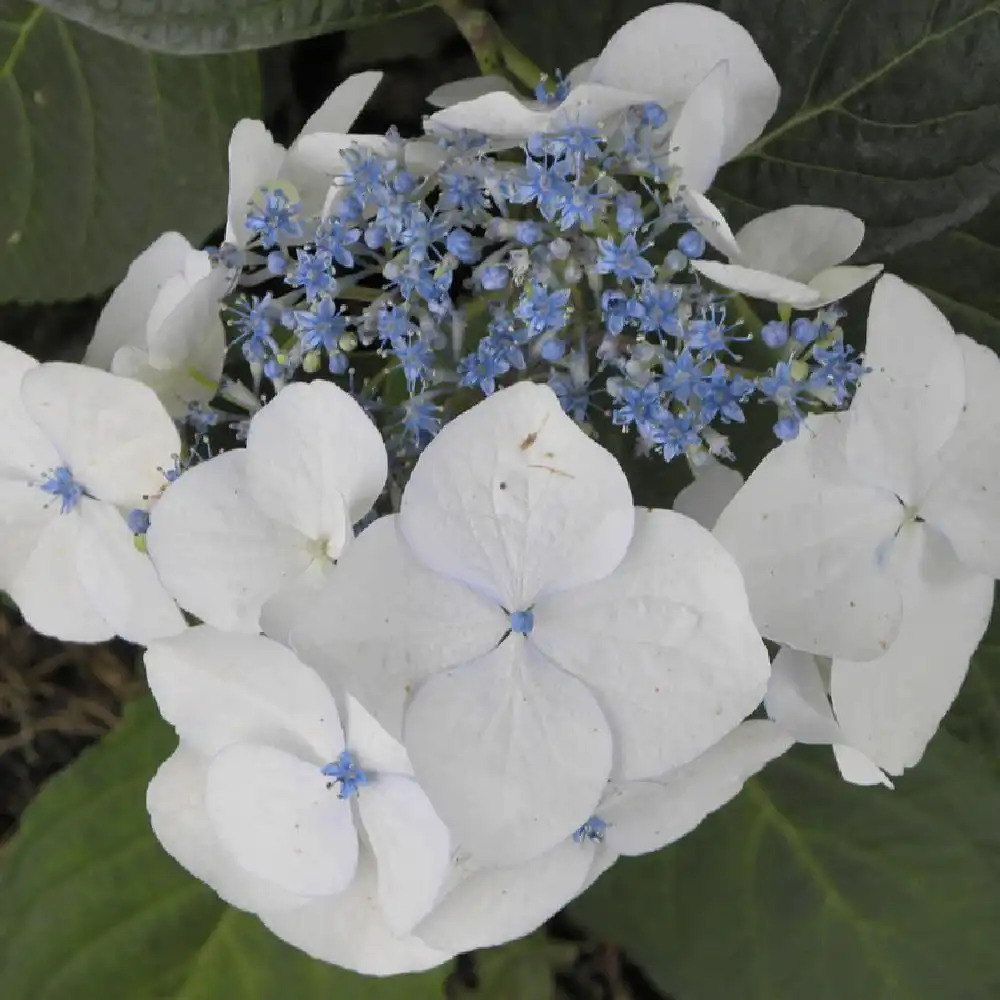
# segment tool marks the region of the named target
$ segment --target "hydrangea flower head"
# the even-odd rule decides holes
[[[495,394],[444,427],[419,460],[404,493],[399,515],[378,520],[360,535],[323,588],[305,604],[291,637],[296,650],[334,685],[352,691],[392,733],[401,734],[419,779],[460,843],[480,862],[508,864],[529,860],[572,835],[594,812],[611,773],[627,780],[654,777],[695,758],[739,723],[764,695],[768,657],[750,620],[738,572],[706,530],[669,511],[635,511],[626,479],[614,458],[577,428],[547,387],[521,382]]]
[[[180,611],[164,590],[149,559],[136,548],[127,519],[132,510],[146,510],[165,484],[164,470],[172,467],[181,445],[174,424],[151,389],[135,381],[83,366],[57,362],[40,365],[23,353],[0,342],[0,589],[9,593],[30,625],[39,631],[68,641],[102,641],[117,634],[136,642],[179,632],[186,626]]]
[[[168,488],[152,513],[146,545],[165,585],[181,605],[205,622],[226,629],[259,631],[263,608],[270,603],[271,633],[281,634],[282,624],[302,592],[321,581],[352,537],[352,526],[368,513],[385,484],[387,461],[382,437],[356,401],[332,383],[319,381],[287,386],[251,419],[246,447],[221,454],[188,470]]]
[[[878,282],[871,304],[865,362],[869,369],[848,413],[809,417],[797,438],[778,447],[760,465],[721,516],[715,533],[738,560],[745,576],[754,616],[764,635],[798,650],[832,658],[830,693],[834,714],[847,743],[892,775],[917,762],[956,693],[991,613],[994,577],[1000,576],[1000,412],[1000,358],[954,330],[924,295],[891,275]]]
[[[285,648],[264,637],[222,633],[200,625],[175,638],[152,644],[144,655],[149,683],[163,716],[176,728],[181,744],[153,777],[146,799],[154,830],[168,852],[233,906],[255,912],[278,935],[317,957],[366,973],[387,974],[430,967],[451,956],[423,945],[410,932],[434,905],[452,860],[450,835],[415,782],[403,749],[352,699],[347,699],[344,726],[334,697],[318,677]]]

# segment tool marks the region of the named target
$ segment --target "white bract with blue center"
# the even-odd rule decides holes
[[[728,255],[729,263],[703,260],[693,260],[693,268],[704,276],[728,289],[771,302],[784,303],[800,309],[816,309],[846,297],[881,273],[883,265],[843,266],[843,262],[858,250],[864,238],[865,226],[860,219],[843,210],[818,206],[797,205],[762,215],[745,226],[732,238],[725,228],[700,227],[707,239]]]
[[[721,516],[715,532],[743,569],[755,619],[765,636],[804,651],[832,658],[829,698],[844,740],[888,773],[897,774],[917,762],[957,692],[988,621],[993,599],[993,578],[1000,576],[1000,364],[995,353],[956,333],[926,296],[891,275],[877,284],[869,315],[866,363],[870,368],[848,413],[811,417],[797,439],[781,445],[766,457]]]
[[[170,231],[160,236],[132,262],[122,283],[115,289],[99,318],[83,363],[136,379],[152,387],[174,419],[184,417],[190,405],[208,403],[216,393],[222,373],[226,348],[220,301],[228,290],[228,277],[222,268],[213,269],[208,253],[193,249],[184,236]]]
[[[345,168],[344,151],[362,139],[368,139],[379,145],[386,143],[383,137],[360,137],[347,133],[382,79],[381,72],[365,72],[351,76],[335,89],[320,108],[308,120],[289,149],[276,142],[261,121],[243,118],[234,128],[229,147],[230,170],[226,243],[241,248],[253,239],[254,227],[248,225],[248,214],[266,214],[268,195],[275,195],[290,205],[297,205],[305,216],[316,215],[322,210],[332,179]]]
[[[267,631],[277,636],[284,631],[283,623],[304,592],[321,581],[352,536],[352,526],[368,513],[387,480],[387,457],[381,435],[355,400],[332,383],[319,381],[286,387],[251,419],[246,448],[226,452],[185,472],[166,492],[152,512],[147,539],[148,550],[166,587],[184,608],[216,627],[246,631],[260,631],[265,604],[271,619]]]
[[[144,655],[149,683],[162,715],[176,728],[181,745],[152,780],[146,799],[155,833],[172,856],[234,906],[257,913],[275,933],[318,958],[373,975],[433,967],[451,956],[421,943],[409,932],[433,907],[453,861],[450,835],[414,779],[405,753],[352,698],[346,699],[346,728],[342,728],[337,703],[321,679],[285,648],[264,637],[222,633],[202,625],[177,637],[151,644]]]
[[[610,125],[626,108],[653,103],[667,112],[666,130],[663,134],[663,162],[678,172],[683,183],[700,192],[707,189],[720,166],[737,155],[759,136],[776,109],[781,88],[751,36],[741,25],[722,14],[700,5],[676,2],[648,9],[619,28],[597,58],[571,72],[568,91],[560,102],[525,102],[505,89],[496,89],[495,78],[485,78],[479,89],[467,80],[432,93],[431,102],[449,105],[427,119],[427,130],[436,133],[463,129],[518,143],[534,134],[557,131],[568,127]]]
[[[568,838],[594,814],[608,781],[654,778],[691,761],[733,729],[762,700],[768,674],[767,653],[751,620],[742,581],[731,558],[703,527],[671,511],[635,511],[626,477],[613,457],[575,426],[549,388],[525,382],[497,392],[448,424],[422,454],[405,489],[399,514],[377,520],[356,539],[322,588],[306,600],[292,634],[292,645],[333,684],[353,693],[393,734],[402,736],[420,781],[458,840],[479,863],[508,865],[530,860]]]
[[[0,342],[0,589],[9,593],[28,622],[38,631],[69,641],[102,641],[117,634],[137,643],[174,633],[186,627],[181,613],[160,584],[151,562],[137,547],[125,517],[135,509],[146,509],[165,483],[164,470],[172,468],[181,445],[173,423],[152,390],[137,382],[79,365],[60,363],[39,364],[27,355]]]
[[[753,720],[743,723],[693,761],[652,780],[611,782],[605,789],[591,816],[556,846],[528,862],[508,868],[483,867],[461,854],[453,872],[455,880],[431,914],[417,926],[415,933],[433,947],[460,952],[497,945],[535,929],[592,884],[621,855],[638,855],[657,850],[691,832],[705,817],[737,795],[747,779],[792,745],[792,739],[767,720]]]

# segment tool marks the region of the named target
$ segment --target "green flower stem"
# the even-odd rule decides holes
[[[473,52],[482,75],[508,75],[532,91],[545,74],[535,65],[506,38],[489,12],[479,5],[479,0],[437,0],[438,6],[453,20]]]

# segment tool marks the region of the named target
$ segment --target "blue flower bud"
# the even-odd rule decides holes
[[[761,337],[764,342],[769,348],[776,349],[784,346],[788,339],[789,333],[787,324],[779,321],[772,321],[764,325],[761,331]]]
[[[691,229],[682,235],[678,241],[677,248],[690,259],[695,259],[699,258],[704,254],[706,247],[706,243],[704,238],[697,230]]]

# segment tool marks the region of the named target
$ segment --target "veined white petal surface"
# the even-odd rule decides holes
[[[154,640],[177,634],[187,628],[183,615],[163,586],[150,559],[136,548],[134,535],[116,508],[83,497],[79,505],[80,529],[76,571],[92,605],[117,635],[133,643],[146,644]]]
[[[872,370],[863,376],[851,408],[851,421],[846,443],[848,460],[855,476],[860,480],[896,493],[907,504],[917,504],[928,486],[940,452],[957,429],[966,397],[966,375],[962,349],[947,319],[919,290],[888,274],[878,281],[871,301],[864,361]]]
[[[657,850],[689,833],[707,816],[724,805],[741,791],[746,781],[792,745],[793,739],[767,720],[750,720],[742,724],[689,764],[651,781],[628,782],[610,791],[599,807],[599,816],[608,824],[605,839],[608,848],[619,854],[635,855]]]
[[[746,593],[736,562],[711,533],[689,518],[667,510],[639,510],[632,545],[619,568],[603,580],[541,600],[534,608],[534,629],[529,639],[554,663],[584,681],[600,703],[615,738],[615,773],[627,779],[650,778],[687,763],[722,738],[759,704],[765,692],[769,670],[768,654],[752,621]]]
[[[839,414],[810,417],[796,439],[782,444],[767,455],[721,515],[713,533],[734,556],[744,577],[754,619],[763,636],[812,653],[870,659],[884,653],[897,634],[902,609],[899,588],[886,558],[905,512],[893,493],[850,481],[842,451],[846,422]]]
[[[509,627],[508,618],[499,607],[470,588],[425,568],[413,555],[398,531],[399,516],[391,515],[371,523],[345,551],[336,568],[317,591],[304,601],[291,633],[291,643],[301,658],[318,670],[331,687],[351,692],[393,736],[401,737],[405,703],[423,681],[441,671],[484,655],[495,647]]]
[[[153,831],[165,850],[190,873],[210,886],[223,900],[236,908],[252,912],[279,910],[303,905],[313,898],[289,893],[242,868],[224,849],[211,826],[205,804],[205,789],[208,759],[182,742],[174,752],[158,769],[147,790],[146,803]]]
[[[632,535],[634,516],[629,483],[613,455],[587,437],[563,411],[555,394],[546,386],[523,382],[497,392],[444,427],[419,458],[403,496],[399,525],[407,543],[426,566],[483,592],[511,612],[527,609],[539,596],[583,584],[607,575],[622,560]]]
[[[379,905],[375,862],[369,851],[362,850],[356,875],[347,890],[295,909],[261,913],[262,922],[279,937],[314,958],[368,975],[385,976],[425,970],[441,964],[453,957],[454,953],[433,949],[413,935],[399,936],[393,934],[384,920]]]
[[[175,426],[153,391],[144,385],[90,367],[60,362],[49,362],[26,371],[21,383],[21,399],[30,417],[44,432],[76,479],[93,497],[127,508],[143,506],[146,498],[156,494],[165,483],[164,470],[171,468],[180,452],[180,442]]]
[[[419,782],[459,843],[484,864],[509,865],[523,862],[551,848],[571,834],[592,814],[611,770],[612,738],[598,702],[583,683],[544,660],[520,635],[512,634],[492,653],[474,662],[434,676],[418,690],[405,716],[404,741]]]
[[[367,71],[351,75],[334,89],[321,106],[307,121],[301,130],[300,137],[318,133],[343,133],[349,131],[377,88],[383,76],[381,71]]]
[[[963,412],[955,431],[939,453],[930,490],[919,502],[920,514],[947,536],[962,563],[970,569],[1000,578],[1000,429],[1000,361],[995,352],[960,334],[957,339],[964,363],[966,392]]]
[[[358,839],[349,799],[342,798],[318,766],[277,749],[257,744],[232,744],[215,755],[207,767],[205,803],[211,826],[226,851],[248,872],[292,894],[318,897],[338,894],[349,886],[357,869]]]
[[[452,841],[448,829],[437,815],[426,795],[414,779],[400,774],[378,773],[358,794],[358,811],[368,842],[377,862],[379,903],[387,924],[395,934],[406,934],[431,911],[441,891],[452,862]]]
[[[261,610],[266,601],[304,573],[316,556],[302,533],[265,515],[257,507],[245,478],[246,451],[239,449],[219,455],[184,472],[152,507],[147,535],[147,550],[166,589],[185,609],[218,628],[255,632],[259,630]]]
[[[758,217],[739,230],[735,237],[740,249],[739,258],[732,261],[750,268],[768,272],[805,284],[811,284],[813,278],[821,272],[843,263],[861,246],[865,232],[864,223],[849,212],[840,209],[809,205],[793,205]]]
[[[386,483],[387,457],[381,434],[356,401],[339,387],[324,381],[287,386],[252,418],[246,447],[246,477],[255,502],[262,512],[313,540],[323,540],[329,558],[338,558],[354,523],[366,515]]]
[[[144,657],[148,682],[161,713],[189,746],[210,757],[232,743],[266,743],[314,760],[320,766],[335,759],[344,748],[344,738],[334,697],[313,670],[298,661],[292,652],[265,637],[226,633],[202,624],[170,639],[149,644]]]
[[[781,88],[750,34],[738,23],[720,13],[699,4],[673,2],[650,8],[629,21],[612,36],[590,71],[588,80],[645,93],[668,109],[682,103],[712,68],[724,60],[730,65],[723,162],[732,158],[760,135],[776,108]]]
[[[108,370],[118,349],[128,344],[138,347],[145,347],[148,320],[158,296],[166,283],[183,270],[185,259],[192,249],[188,240],[181,233],[167,232],[160,236],[130,264],[124,279],[114,290],[98,319],[93,337],[84,356],[84,363]]]
[[[917,763],[953,701],[968,670],[968,663],[988,625],[994,597],[993,579],[961,566],[947,542],[921,524],[908,524],[900,534],[897,561],[906,566],[903,613],[898,635],[883,657],[862,663],[835,658],[831,673],[831,695],[833,707],[849,745],[856,748],[887,772],[896,776]]]
[[[597,846],[587,840],[577,844],[572,838],[567,838],[552,849],[523,864],[504,868],[470,866],[435,909],[415,930],[416,935],[431,945],[448,951],[463,952],[500,945],[530,933],[561,909],[583,890],[597,851]]]

